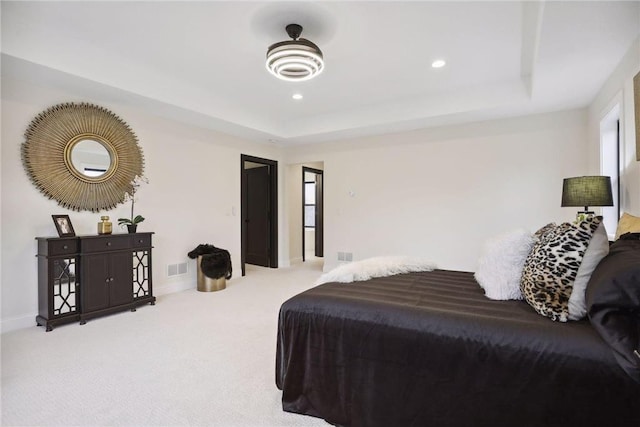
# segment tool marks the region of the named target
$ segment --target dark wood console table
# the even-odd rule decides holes
[[[152,253],[152,232],[143,233],[99,235],[68,237],[38,237],[38,283],[39,315],[35,318],[38,326],[46,325],[46,331],[51,331],[55,325],[77,321],[83,324],[89,319],[99,316],[129,309],[134,312],[137,306],[149,303],[154,306],[156,300],[152,291],[151,257]]]

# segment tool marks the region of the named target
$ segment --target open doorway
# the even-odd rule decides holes
[[[621,192],[620,183],[621,167],[623,167],[623,161],[621,161],[620,138],[620,104],[616,103],[603,118],[600,123],[600,174],[611,178],[613,201],[613,206],[602,208],[603,223],[610,239],[614,238],[621,212]]]
[[[303,263],[308,258],[312,256],[319,257],[323,257],[323,191],[323,171],[321,170],[303,166],[302,171],[302,256]]]
[[[277,162],[275,161],[241,154],[241,262],[242,276],[246,274],[245,264],[249,264],[274,268],[278,268],[278,249],[277,202],[278,198],[277,189]]]

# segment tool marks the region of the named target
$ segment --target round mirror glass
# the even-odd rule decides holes
[[[112,160],[108,149],[101,143],[92,139],[82,139],[75,144],[72,148],[71,155],[71,163],[77,172],[89,178],[95,178],[100,177],[106,173],[110,168]]]

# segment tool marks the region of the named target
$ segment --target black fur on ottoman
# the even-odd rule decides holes
[[[232,276],[232,263],[230,254],[227,250],[215,247],[214,245],[206,244],[201,244],[188,253],[188,257],[195,260],[198,256],[202,256],[200,267],[204,275],[213,279],[218,279],[222,277],[229,280]]]

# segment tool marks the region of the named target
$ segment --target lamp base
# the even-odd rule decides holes
[[[590,211],[585,207],[585,211],[578,211],[576,217],[576,223],[592,218],[596,215],[594,211]]]

